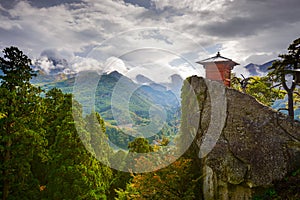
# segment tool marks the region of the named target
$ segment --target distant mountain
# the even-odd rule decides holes
[[[171,83],[168,85],[171,90],[174,91],[180,98],[181,92],[181,90],[183,83],[184,80],[183,79],[180,75],[176,74],[174,74],[170,77],[171,79]]]
[[[131,98],[132,101],[135,101],[135,106],[141,110],[145,110],[147,106],[145,104],[149,105],[154,103],[166,107],[179,107],[180,103],[173,91],[170,89],[176,89],[181,88],[182,82],[181,78],[178,83],[169,83],[169,88],[165,85],[156,83],[150,79],[142,75],[138,75],[140,78],[137,83],[133,81],[129,78],[123,75],[116,71],[114,71],[108,74],[105,73],[101,75],[98,85],[96,97],[99,97],[97,101],[97,106],[100,112],[104,112],[107,110],[103,109],[108,106],[107,103],[111,101],[106,98],[111,98],[112,93],[118,81],[122,78],[122,85],[124,86],[124,90],[132,88],[136,88]],[[47,91],[55,87],[60,89],[66,93],[71,93],[75,82],[75,74],[68,75],[61,73],[55,75],[45,74],[39,72],[38,76],[33,78],[31,82],[35,84],[40,86]],[[86,79],[89,79],[88,74]]]
[[[138,83],[143,84],[150,84],[155,82],[153,81],[147,77],[141,74],[138,74],[135,78]]]
[[[38,76],[33,78],[30,82],[39,84],[45,82],[49,83],[50,82],[54,82],[71,78],[76,76],[76,72],[71,69],[67,60],[60,55],[59,53],[54,50],[48,49],[50,50],[45,50],[41,53],[40,57],[32,61],[33,62],[32,69],[38,72]]]
[[[156,83],[149,78],[143,75],[140,74],[136,76],[135,80],[140,84],[147,85],[156,90],[163,91],[171,90],[176,96],[179,100],[180,98],[181,89],[183,84],[183,79],[180,75],[176,74],[171,75],[169,78],[170,78],[170,82],[162,83]]]
[[[120,136],[123,130],[115,131],[120,128],[120,127],[132,132],[132,134],[138,134],[139,127],[146,126],[151,123],[149,113],[150,110],[157,106],[166,111],[166,119],[165,130],[173,129],[173,134],[177,132],[178,130],[180,119],[180,101],[174,93],[166,87],[151,81],[151,84],[143,84],[132,81],[132,80],[116,71],[107,74],[101,75],[95,94],[95,111],[100,113],[106,122],[108,127],[107,131],[110,138],[121,146],[125,148],[127,147],[126,141],[134,138],[127,136]],[[35,83],[44,89],[49,90],[55,87],[60,89],[66,93],[72,93],[76,77],[65,77],[59,81],[47,82],[50,79],[46,79],[46,82],[39,82],[37,80],[45,80],[45,77],[39,79],[39,76],[45,76],[40,74],[35,81]],[[117,103],[112,104],[113,91],[117,88],[119,92],[126,94],[119,98]],[[84,95],[81,95],[80,99],[76,99],[84,105],[88,105],[89,101],[88,97]],[[117,111],[118,118],[117,122],[112,110]],[[86,80],[89,81],[90,76],[87,72],[86,76]],[[128,111],[128,107],[130,116],[126,115],[126,108]],[[120,126],[120,120],[122,123]],[[131,96],[126,96],[131,94]],[[115,139],[119,137],[120,139]]]
[[[265,76],[268,72],[268,68],[272,66],[272,65],[275,60],[271,60],[273,61],[270,61],[260,65],[251,63],[245,66],[244,68],[247,69],[247,70],[250,74],[250,76]]]
[[[247,65],[243,68],[247,69],[248,73],[249,72],[251,76],[255,76],[259,75],[258,69],[259,67],[259,65],[251,63]]]
[[[154,83],[155,82],[149,84],[149,86],[155,90],[164,92],[168,90],[168,88],[162,84]]]
[[[268,68],[272,66],[272,64],[277,60],[274,60],[267,62],[261,65],[259,65],[259,70],[262,72],[267,73],[268,72]]]
[[[108,74],[105,73],[104,76],[109,76],[115,78],[117,80],[118,80],[124,76],[117,71],[114,71]],[[126,79],[130,82],[132,82],[128,80],[130,79]]]
[[[74,73],[68,73],[70,74],[62,73],[63,72],[50,74],[43,72],[45,71],[39,70],[37,72],[37,76],[36,76],[31,79],[31,83],[33,84],[40,85],[45,85],[46,83],[50,83],[49,84],[65,80],[75,77],[77,75]]]

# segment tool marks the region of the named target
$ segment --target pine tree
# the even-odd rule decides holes
[[[39,183],[32,171],[32,162],[34,157],[39,157],[43,160],[46,141],[44,137],[44,131],[41,127],[42,120],[41,115],[43,111],[40,94],[41,90],[31,85],[29,81],[34,75],[34,71],[30,68],[31,60],[16,47],[10,47],[3,50],[4,57],[0,59],[0,69],[4,75],[0,76],[1,81],[0,90],[0,112],[2,116],[0,120],[0,156],[1,160],[0,167],[1,173],[0,184],[3,200],[16,198],[29,199],[37,198],[39,190]]]
[[[294,118],[294,92],[298,82],[296,74],[292,71],[299,69],[300,69],[300,38],[294,40],[292,44],[289,45],[287,54],[282,54],[278,56],[282,59],[275,61],[270,69],[273,71],[268,75],[272,77],[274,82],[279,82],[287,93],[288,99],[288,108],[287,108],[289,115],[293,120]],[[288,75],[292,76],[292,80],[291,84],[288,84]]]

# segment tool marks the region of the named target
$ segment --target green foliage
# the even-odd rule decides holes
[[[58,116],[54,119],[50,117],[46,123],[48,128],[47,127],[49,140],[52,141],[49,147],[50,160],[48,166],[48,170],[49,172],[45,186],[44,196],[50,199],[105,199],[112,173],[110,169],[105,166],[92,156],[93,155],[86,150],[88,149],[93,152],[96,148],[97,153],[101,153],[101,146],[96,145],[104,145],[98,142],[95,137],[104,130],[103,121],[100,116],[94,113],[87,117],[91,117],[98,122],[102,123],[102,127],[94,125],[86,126],[85,121],[80,116],[82,112],[80,106],[73,105],[73,111],[72,108],[72,102],[71,95],[65,94],[58,90],[54,89],[47,93],[48,101],[57,102],[51,110],[58,108],[64,108],[62,109],[57,109],[55,115]],[[76,129],[73,118],[73,115],[78,115],[77,118],[81,120],[77,123],[83,125]],[[88,147],[83,145],[82,140],[86,140],[92,146]],[[84,137],[79,138],[77,131],[82,131],[81,134],[84,134]],[[54,130],[50,127],[56,127]],[[50,115],[54,115],[51,111]],[[92,137],[94,141],[91,140]]]
[[[87,117],[89,124],[83,119],[81,106],[76,102],[72,102],[72,96],[69,94],[64,94],[59,90],[55,88],[42,95],[40,88],[35,87],[28,82],[34,74],[30,67],[30,60],[21,51],[14,47],[4,49],[4,58],[1,58],[0,67],[4,74],[1,78],[0,91],[0,162],[0,193],[3,200],[10,199],[106,199],[108,194],[112,177],[112,170],[97,160],[94,156],[109,152],[108,144],[104,142],[105,137],[105,128],[103,120],[98,113],[93,113]],[[74,116],[78,119],[78,126],[75,127]],[[84,146],[82,141],[85,141],[86,146]],[[82,137],[79,137],[78,130]]]
[[[272,79],[273,82],[278,83],[280,84],[287,93],[288,99],[288,104],[287,108],[289,115],[293,120],[294,118],[294,94],[293,94],[296,88],[298,80],[299,81],[300,81],[294,73],[293,70],[300,69],[300,38],[299,38],[295,40],[294,40],[292,44],[289,45],[287,54],[283,54],[279,55],[280,60],[277,60],[277,61],[273,63],[272,67],[270,67],[271,73],[270,71],[269,75]],[[289,78],[292,79],[291,85],[287,83]]]
[[[109,139],[112,143],[117,145],[118,147],[124,149],[125,151],[128,147],[128,144],[134,140],[134,137],[128,134],[124,133],[125,132],[116,126],[114,126],[107,122],[106,129],[106,133]],[[130,134],[130,130],[126,130],[129,132]]]
[[[280,196],[279,197],[275,189],[274,188],[270,188],[268,189],[261,195],[255,195],[253,198],[253,200],[279,200],[281,199]]]
[[[273,80],[277,82],[281,82],[284,88],[288,86],[286,84],[285,86],[286,80],[286,75],[292,73],[288,70],[299,69],[300,67],[300,38],[298,38],[291,43],[288,48],[288,53],[286,54],[281,54],[278,56],[280,59],[273,63],[273,64],[270,68],[270,70],[272,70],[269,75],[273,78]],[[293,80],[297,79],[294,75]],[[294,87],[295,82],[294,84],[290,87]]]
[[[300,176],[300,167],[299,169],[293,172],[292,175],[292,176],[297,177],[295,176]]]
[[[274,190],[275,190],[277,195],[281,198],[278,199],[289,199],[296,200],[300,199],[300,193],[299,189],[300,181],[300,168],[299,168],[284,178],[283,180],[277,181],[274,184]]]
[[[109,199],[113,199],[117,197],[121,198],[120,197],[118,193],[118,191],[123,191],[128,187],[128,183],[131,181],[132,177],[129,172],[125,172],[114,170],[113,171],[113,181],[111,182],[109,195]]]
[[[126,150],[129,143],[133,141],[135,137],[131,135],[137,135],[136,127],[141,127],[150,123],[149,112],[150,107],[153,106],[153,102],[161,104],[167,110],[167,123],[165,123],[163,130],[158,134],[159,136],[164,135],[172,139],[178,131],[179,127],[179,119],[178,106],[176,98],[170,91],[157,91],[147,86],[143,86],[135,91],[133,93],[128,103],[129,109],[129,116],[125,116],[124,107],[123,102],[127,102],[129,100],[120,100],[120,105],[116,104],[113,106],[120,111],[118,113],[120,121],[128,121],[129,117],[132,119],[132,123],[119,127],[113,115],[111,102],[112,94],[117,83],[122,75],[116,75],[117,71],[110,74],[105,74],[101,76],[95,94],[95,112],[98,112],[105,121],[106,125],[106,133],[110,141],[122,149]],[[62,80],[55,82],[47,83],[39,83],[44,90],[48,91],[53,88],[60,88],[65,93],[71,93],[75,82],[75,78],[71,78],[69,79]],[[137,86],[129,79],[124,77],[124,84],[120,86],[122,91],[129,91]],[[87,95],[83,94],[87,91],[83,90],[77,96],[80,103],[84,105],[89,101]],[[88,73],[84,75],[88,81],[91,75]],[[89,114],[85,110],[82,111],[86,114]]]
[[[272,83],[269,78],[268,76],[262,77],[257,76],[251,77],[248,81],[247,87],[244,89],[242,89],[240,83],[243,79],[235,77],[234,73],[232,76],[232,88],[236,89],[240,91],[243,91],[248,94],[256,98],[257,100],[266,105],[269,106],[273,105],[273,104],[275,100],[284,98],[285,94],[286,94],[284,90],[281,90],[275,87],[272,87]]]
[[[92,112],[92,113],[88,115],[84,118],[86,123],[85,128],[88,132],[90,136],[90,143],[92,150],[95,154],[96,158],[101,159],[101,161],[106,163],[108,162],[109,154],[111,150],[108,144],[108,139],[106,133],[106,129],[104,121],[99,114],[99,113]]]
[[[132,174],[133,178],[131,182],[127,186],[125,190],[121,189],[117,191],[118,196],[117,200],[130,199],[182,199],[196,199],[200,194],[196,191],[200,188],[199,181],[201,178],[194,171],[193,165],[191,159],[180,158],[180,159],[176,161],[167,167],[156,171],[142,174]]]
[[[42,94],[42,90],[31,85],[29,81],[35,74],[30,67],[31,60],[15,47],[11,47],[4,50],[4,58],[1,58],[1,69],[4,74],[1,78],[0,97],[0,129],[1,133],[0,142],[0,157],[2,161],[0,165],[1,174],[0,185],[2,199],[113,199],[116,194],[114,188],[126,189],[126,185],[132,178],[129,173],[113,171],[102,163],[113,159],[119,159],[121,166],[127,164],[122,162],[127,155],[124,151],[117,151],[111,159],[108,155],[112,155],[112,149],[108,146],[105,123],[99,114],[94,112],[82,117],[83,110],[78,102],[72,102],[72,95],[66,94],[49,84],[46,93]],[[149,109],[150,103],[136,95],[130,106],[132,116],[138,124],[145,124],[149,122],[147,113],[141,109]],[[139,152],[149,152],[154,150],[146,139],[138,138],[133,142],[133,138],[124,138],[124,146],[129,145],[130,151]],[[69,87],[73,86],[72,80],[61,82],[61,86]],[[170,129],[166,126],[163,132],[168,135],[172,134]],[[103,113],[109,114],[110,107],[106,106]],[[112,86],[117,82],[111,77],[104,77],[111,80]],[[163,139],[161,145],[167,145],[169,140]],[[115,138],[119,137],[120,130],[116,130]],[[104,158],[108,159],[100,162],[95,158]],[[74,116],[77,120],[75,127]],[[65,92],[71,91],[67,89]]]
[[[299,184],[300,186],[300,169],[296,170],[281,180],[278,180],[274,182],[272,187],[268,188],[261,194],[255,195],[253,199],[256,200],[266,200],[264,199],[280,200],[285,199],[296,200],[300,199]]]
[[[128,146],[129,152],[144,153],[153,152],[153,148],[149,143],[149,141],[144,138],[136,138],[134,141],[129,143]]]
[[[296,105],[299,100],[298,90],[296,86],[300,81],[300,76],[296,76],[294,70],[300,69],[300,38],[295,40],[289,45],[287,54],[283,54],[279,55],[279,60],[275,61],[269,69],[270,71],[266,77],[251,77],[243,80],[232,75],[232,87],[239,90],[251,95],[261,102],[269,106],[273,104],[276,99],[283,99],[287,95],[288,99],[287,108],[289,116],[294,120]],[[246,80],[247,88],[244,84]],[[290,83],[287,82],[291,79]]]
[[[30,66],[31,62],[31,60],[21,51],[16,47],[8,47],[10,48],[6,48],[3,50],[4,58],[0,57],[0,70],[3,72],[4,76],[0,75],[0,79],[2,79],[1,83],[2,81],[1,87],[3,87],[9,89],[10,91],[16,87],[25,85],[29,86],[30,85],[29,81],[32,77],[36,75]]]
[[[46,159],[46,151],[44,147],[47,143],[44,136],[45,132],[41,126],[43,120],[42,116],[44,108],[41,102],[40,89],[33,86],[28,82],[34,74],[30,67],[30,59],[14,46],[3,50],[4,58],[0,58],[0,68],[4,74],[1,78],[0,93],[0,113],[4,114],[0,120],[0,157],[1,159],[0,168],[2,176],[0,178],[0,186],[2,193],[2,199],[11,199],[15,197],[21,196],[25,199],[37,198],[39,190],[38,181],[32,168],[32,163],[37,156],[43,163]]]
[[[0,113],[0,119],[5,118],[7,116],[3,113]]]

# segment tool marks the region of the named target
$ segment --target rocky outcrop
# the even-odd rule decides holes
[[[182,92],[182,125],[184,133],[195,137],[194,142],[198,146],[199,154],[198,156],[201,161],[201,167],[203,174],[203,199],[251,199],[254,193],[260,188],[271,186],[273,181],[279,180],[297,168],[300,168],[300,124],[295,121],[289,120],[288,117],[270,108],[263,105],[250,96],[226,87],[216,82],[210,81],[194,76],[186,79]],[[196,98],[190,98],[193,92]]]

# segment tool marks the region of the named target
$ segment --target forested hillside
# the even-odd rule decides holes
[[[180,115],[180,100],[173,91],[167,89],[162,86],[158,89],[158,85],[144,85],[134,82],[130,79],[116,71],[110,72],[112,73],[99,75],[99,80],[95,94],[95,111],[98,112],[105,121],[106,127],[106,133],[112,142],[121,148],[127,149],[128,143],[133,141],[134,137],[123,132],[129,132],[133,135],[138,135],[137,128],[150,123],[149,109],[154,105],[157,105],[166,111],[167,117],[163,130],[157,135],[161,137],[163,135],[172,139],[175,137],[179,129]],[[121,126],[114,117],[112,111],[112,95],[116,85],[121,78],[123,83],[122,85],[123,91],[131,88],[136,89],[133,93],[129,100],[129,110],[132,121],[132,123]],[[65,93],[69,94],[73,92],[73,88],[76,81],[76,77],[61,77],[61,75],[44,75],[39,71],[38,75],[32,79],[32,83],[39,86],[46,91],[56,88],[60,89]],[[88,97],[82,94],[78,100],[83,104],[86,104]],[[120,112],[119,119],[125,122],[127,117],[123,113],[123,118]],[[119,106],[116,104],[115,109],[121,112],[123,105]],[[89,73],[84,74],[87,80],[91,77]],[[156,137],[152,137],[148,139],[151,143]],[[84,114],[87,111],[83,110]]]
[[[72,100],[70,94],[63,94],[59,89],[53,89],[49,91],[42,96],[43,91],[39,88],[34,86],[29,83],[30,78],[35,75],[30,66],[30,59],[15,47],[4,49],[5,58],[1,58],[1,69],[5,74],[1,77],[0,108],[1,117],[0,121],[1,139],[0,143],[1,147],[1,167],[0,192],[3,199],[101,199],[107,197],[112,177],[112,170],[99,162],[88,152],[77,135],[72,114]],[[93,133],[89,132],[89,128],[86,124],[82,123],[82,129],[86,132],[87,140],[92,141],[95,134],[100,134],[101,131],[93,130]],[[75,113],[81,116],[81,108],[79,104]],[[100,148],[104,149],[109,147],[102,144]],[[103,135],[100,137],[107,137]]]
[[[187,158],[182,158],[167,168],[148,174],[132,174],[118,171],[110,168],[95,158],[99,156],[109,159],[120,159],[120,166],[127,155],[127,151],[115,151],[105,142],[107,139],[105,123],[102,117],[96,112],[83,115],[82,106],[77,102],[72,102],[72,95],[63,93],[60,89],[54,87],[46,91],[30,83],[31,78],[37,75],[30,66],[32,61],[16,47],[10,47],[3,50],[4,56],[0,61],[2,73],[1,77],[0,96],[0,155],[1,163],[0,194],[4,200],[9,199],[112,199],[116,198],[123,199],[128,197],[137,199],[154,198],[167,198],[180,199],[185,196],[195,197],[196,185],[197,176],[191,171],[195,163]],[[142,138],[125,142],[130,152],[139,152],[144,149],[149,149],[145,152],[156,152],[169,143],[169,139],[163,138],[154,145]],[[186,188],[182,181],[191,181],[191,187]],[[171,177],[177,177],[178,181],[168,182]],[[107,76],[103,78],[115,81],[112,77]],[[121,132],[116,132],[114,137],[119,137]],[[147,186],[151,186],[151,191],[146,191]],[[85,136],[79,138],[78,131]],[[162,191],[161,187],[167,185],[169,186]],[[142,155],[139,159],[146,161]],[[138,165],[141,163],[137,162],[131,165]],[[174,190],[178,190],[178,194],[174,194]],[[77,120],[75,127],[74,116]],[[158,175],[161,180],[157,182]],[[152,193],[159,190],[162,192]],[[141,186],[136,185],[137,181]]]

